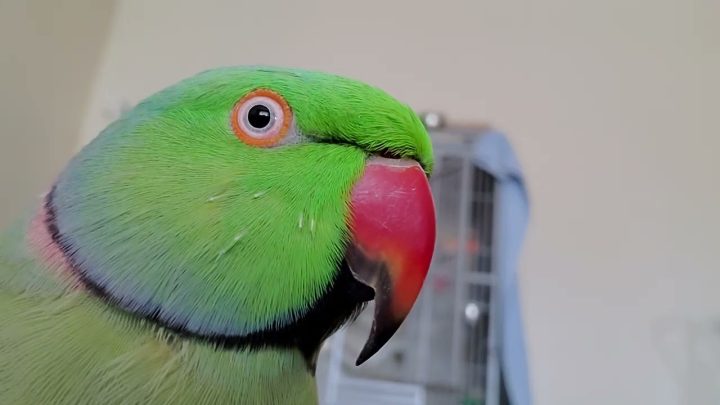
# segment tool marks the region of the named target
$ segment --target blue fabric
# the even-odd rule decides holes
[[[495,208],[496,251],[495,266],[497,270],[500,293],[495,327],[498,332],[498,340],[500,347],[499,360],[506,389],[511,405],[532,405],[524,332],[517,281],[518,258],[520,254],[529,216],[529,202],[521,169],[511,146],[503,134],[493,131],[489,131],[478,138],[473,145],[473,164],[492,175],[496,180],[495,192],[497,198]]]

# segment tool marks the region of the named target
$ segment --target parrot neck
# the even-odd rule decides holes
[[[83,287],[81,280],[75,275],[70,264],[65,255],[54,240],[47,226],[48,220],[48,212],[46,206],[43,204],[31,220],[26,233],[27,244],[38,260],[48,268],[53,273],[64,281],[68,282],[72,288],[78,289]]]
[[[91,311],[98,310],[100,322],[107,322],[96,325],[83,318],[89,329],[100,325],[98,339],[120,337],[121,346],[116,347],[115,357],[96,363],[74,363],[82,361],[82,357],[71,357],[60,364],[55,362],[46,364],[46,369],[57,369],[57,374],[62,375],[66,369],[82,369],[86,375],[101,375],[106,372],[105,364],[122,359],[131,367],[138,367],[137,373],[155,373],[158,384],[183,388],[179,391],[192,394],[199,392],[218,401],[209,403],[275,404],[280,403],[314,404],[318,402],[313,363],[311,368],[306,353],[299,347],[274,347],[270,345],[261,347],[223,348],[215,344],[190,337],[176,334],[168,330],[161,331],[152,325],[123,311],[110,310],[105,306],[83,305]],[[42,207],[25,226],[25,242],[33,262],[41,265],[23,268],[27,270],[37,269],[39,275],[48,274],[54,279],[61,279],[65,289],[90,291],[75,274],[62,251],[53,240],[51,231],[47,228],[48,214]],[[85,294],[67,294],[62,299],[72,301],[92,299],[88,304],[96,302],[95,297]],[[132,345],[139,339],[152,347],[151,352],[145,352]],[[69,330],[66,326],[58,326],[57,334],[61,335]],[[166,403],[177,403],[178,398],[168,396]],[[150,333],[155,338],[143,341],[142,336]],[[162,395],[175,395],[175,391],[168,389]],[[167,373],[168,369],[176,368],[177,372]],[[140,384],[140,391],[149,386]],[[127,325],[119,329],[112,325]],[[312,362],[317,354],[315,350]]]

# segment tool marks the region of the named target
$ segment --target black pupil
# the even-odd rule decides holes
[[[263,129],[268,126],[271,120],[271,113],[268,107],[264,105],[259,104],[259,105],[252,106],[248,112],[248,121],[251,126],[257,129]]]

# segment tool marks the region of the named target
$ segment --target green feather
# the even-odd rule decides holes
[[[294,349],[224,350],[164,329],[160,324],[197,334],[241,336],[281,328],[301,319],[332,285],[347,241],[348,197],[370,154],[386,153],[418,160],[429,174],[432,169],[432,151],[427,133],[412,110],[380,90],[357,81],[316,72],[270,68],[246,67],[209,70],[150,97],[110,126],[73,159],[52,188],[50,208],[59,244],[76,267],[111,299],[102,300],[63,278],[61,262],[41,261],[37,252],[54,248],[49,244],[29,247],[17,237],[29,227],[10,235],[0,258],[0,358],[6,366],[0,373],[0,403],[312,403],[315,397],[314,383],[300,352]],[[259,88],[274,90],[286,99],[295,118],[288,141],[274,148],[254,148],[236,138],[229,123],[232,108],[246,93]]]

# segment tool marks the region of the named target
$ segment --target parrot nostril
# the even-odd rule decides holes
[[[383,149],[375,153],[374,154],[384,158],[393,159],[401,159],[404,158],[397,153],[397,152],[387,149]]]
[[[305,137],[312,139],[316,143],[328,144],[346,146],[363,150],[368,158],[377,157],[395,160],[413,160],[420,164],[420,165],[426,173],[430,173],[426,163],[416,151],[405,148],[394,149],[386,148],[364,148],[357,144],[349,142],[339,141],[343,137],[329,137],[325,139],[306,134]]]

